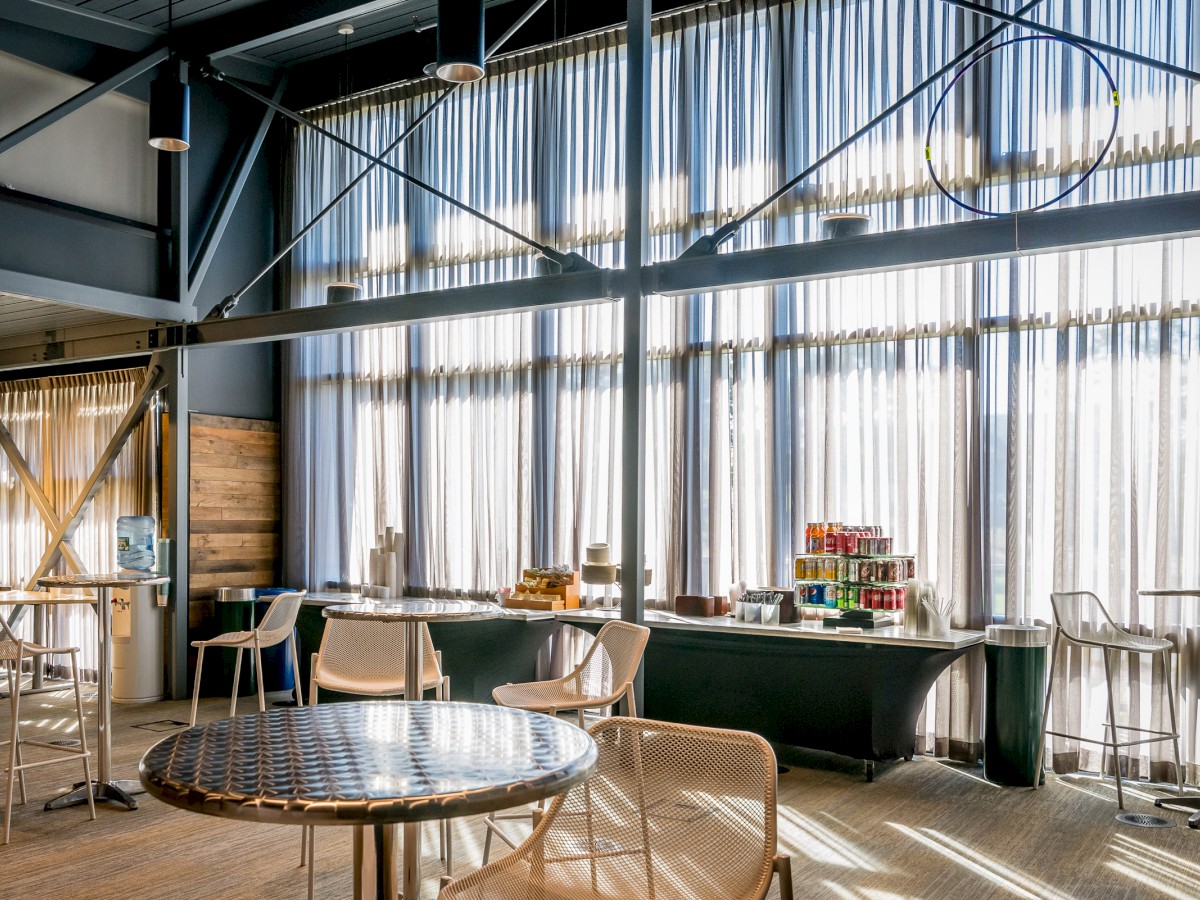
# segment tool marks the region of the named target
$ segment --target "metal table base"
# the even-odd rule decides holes
[[[48,811],[66,808],[87,803],[89,789],[96,803],[107,801],[123,804],[128,810],[136,810],[139,804],[132,795],[146,793],[140,782],[132,780],[115,780],[113,781],[93,781],[87,786],[82,782],[76,783],[72,791],[46,802],[44,808]]]
[[[1198,810],[1188,819],[1188,826],[1193,829],[1200,829],[1200,796],[1188,796],[1186,797],[1176,797],[1160,798],[1155,800],[1155,807],[1160,808],[1179,807]]]

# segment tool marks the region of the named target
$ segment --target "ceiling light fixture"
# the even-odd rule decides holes
[[[173,54],[167,60],[167,72],[158,76],[151,84],[148,143],[160,151],[179,152],[188,150],[190,145],[190,87],[179,80],[177,64]],[[173,0],[169,0],[167,40],[170,48],[173,25]]]
[[[455,83],[466,83],[480,80],[484,74],[484,0],[438,0],[438,23],[445,23],[445,27],[439,27],[437,35],[437,75],[445,81]]]

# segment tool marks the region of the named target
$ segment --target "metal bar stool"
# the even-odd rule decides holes
[[[1034,772],[1040,771],[1045,751],[1045,740],[1047,735],[1064,737],[1081,742],[1103,744],[1105,761],[1109,752],[1113,753],[1118,805],[1119,809],[1124,809],[1118,748],[1169,740],[1173,742],[1178,792],[1183,793],[1179,737],[1173,693],[1171,689],[1171,653],[1174,647],[1170,641],[1130,634],[1116,625],[1099,599],[1091,591],[1052,592],[1051,599],[1054,615],[1054,634],[1051,652],[1051,662],[1043,716],[1042,733]],[[1059,647],[1062,641],[1084,647],[1098,648],[1103,654],[1107,693],[1108,719],[1105,724],[1108,740],[1101,740],[1059,731],[1050,731],[1047,727]],[[1164,685],[1168,703],[1171,731],[1165,732],[1129,725],[1120,725],[1116,723],[1112,656],[1118,653],[1141,654],[1162,654],[1164,669]],[[1148,735],[1124,741],[1118,740],[1117,729]],[[1101,776],[1107,765],[1103,761]]]

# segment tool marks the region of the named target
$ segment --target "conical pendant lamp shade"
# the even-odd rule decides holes
[[[155,79],[151,85],[149,145],[161,150],[175,152],[186,151],[190,145],[190,90],[188,85],[182,83],[175,77],[164,75]]]
[[[484,76],[484,0],[438,0],[437,58],[437,76],[446,81],[460,83],[477,81]]]

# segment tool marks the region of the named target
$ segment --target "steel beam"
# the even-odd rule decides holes
[[[260,342],[397,325],[580,304],[610,297],[610,273],[604,269],[398,295],[331,306],[323,305],[227,319],[211,318],[185,328],[187,346]],[[160,329],[164,347],[169,339],[165,329]]]
[[[32,274],[0,269],[0,292],[61,303],[76,307],[122,316],[165,322],[185,322],[194,320],[194,310],[172,301],[109,290]]]
[[[35,590],[38,579],[49,573],[57,561],[65,541],[69,542],[80,525],[89,505],[96,495],[134,429],[141,420],[153,396],[161,386],[163,370],[155,356],[146,370],[146,378],[110,441],[101,454],[89,478],[67,515],[51,533],[50,541],[37,567],[26,583],[25,590]]]
[[[54,533],[62,526],[57,511],[32,472],[7,427],[0,421],[0,447],[7,455],[11,465],[42,518],[48,530]],[[60,550],[68,565],[77,574],[87,573],[86,567],[69,541],[65,541],[60,544]]]
[[[155,238],[163,235],[163,231],[155,225],[116,215],[17,190],[0,184],[0,201],[53,214],[113,230],[146,238]]]
[[[170,52],[164,47],[160,47],[101,81],[97,82],[9,133],[0,138],[0,156],[24,141],[98,98],[116,89],[157,66],[168,58]]]
[[[628,33],[626,90],[625,165],[625,214],[622,397],[621,526],[621,619],[640,624],[644,621],[645,589],[645,388],[647,381],[647,300],[642,283],[649,250],[649,193],[651,110],[651,0],[627,0]],[[641,696],[639,671],[636,695]],[[630,709],[629,715],[638,715],[637,709]]]
[[[649,266],[648,289],[655,294],[680,295],[804,281],[925,266],[935,266],[1155,240],[1200,236],[1200,192],[1188,193],[1035,212],[893,232],[678,260]]]
[[[189,48],[196,53],[213,59],[247,51],[301,34],[324,28],[332,30],[338,23],[399,6],[399,0],[270,0],[178,29],[180,45]]]
[[[1043,34],[1081,45],[1095,51],[1116,57],[1194,82],[1200,82],[1200,73],[1110,44],[1092,39],[1082,35],[1049,26],[1009,13],[966,0],[942,0],[946,4],[972,12],[978,15],[1016,25]]]
[[[205,228],[194,259],[190,261],[188,282],[190,297],[194,300],[214,259],[218,247],[231,218],[275,116],[274,110],[268,107],[264,111],[253,134],[249,136],[222,189],[210,220]],[[285,73],[277,81],[273,95],[274,102],[281,102],[286,88],[287,78]]]
[[[155,44],[165,36],[160,30],[111,16],[57,0],[0,0],[0,18],[97,44],[134,52],[143,52]]]
[[[168,607],[166,637],[167,682],[168,696],[177,700],[186,698],[189,692],[188,667],[190,448],[188,354],[187,350],[174,350],[162,355],[167,398],[166,459],[163,487],[164,537],[172,543],[169,564]]]

